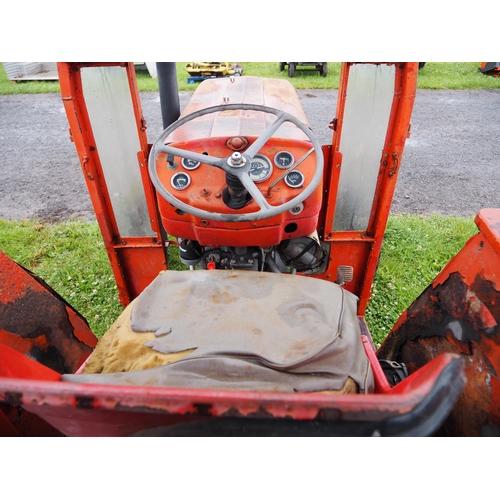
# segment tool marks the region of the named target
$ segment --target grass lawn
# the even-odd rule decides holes
[[[479,62],[427,62],[419,72],[418,89],[500,89],[500,78],[482,74],[478,70]],[[243,69],[243,74],[247,76],[257,76],[288,79],[297,89],[311,89],[338,88],[340,69],[340,63],[328,62],[328,73],[326,77],[320,76],[318,71],[313,71],[305,67],[297,70],[293,78],[288,78],[287,69],[280,71],[278,62],[240,62]],[[15,94],[45,93],[50,92],[56,93],[60,91],[59,81],[26,81],[15,83],[7,79],[4,67],[0,64],[0,95]],[[158,91],[157,79],[152,79],[147,71],[137,70],[138,86],[141,91]],[[188,75],[185,69],[185,62],[177,62],[178,90],[195,90],[198,84],[187,84]]]
[[[36,273],[81,313],[86,318],[94,332],[99,336],[103,334],[122,311],[117,294],[117,289],[97,223],[93,222],[72,221],[55,224],[48,224],[35,221],[6,221],[0,219],[0,249],[20,264]],[[431,282],[449,260],[477,230],[473,220],[453,217],[397,215],[390,217],[384,243],[378,271],[373,284],[372,299],[367,309],[366,318],[375,342],[381,343],[398,317]],[[180,262],[174,255],[169,260],[173,269],[182,269]]]
[[[468,239],[479,231],[472,218],[448,217],[433,215],[427,217],[416,215],[394,215],[389,217],[379,264],[372,288],[372,295],[365,316],[375,343],[382,342],[402,312],[407,309],[434,279],[448,262],[463,246]]]

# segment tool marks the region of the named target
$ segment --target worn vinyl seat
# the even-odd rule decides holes
[[[166,271],[161,273],[123,313],[99,342],[81,374],[64,376],[63,380],[78,382],[272,391],[305,391],[373,392],[373,375],[363,347],[356,310],[357,298],[336,284],[309,277],[285,274],[222,270],[198,271]]]

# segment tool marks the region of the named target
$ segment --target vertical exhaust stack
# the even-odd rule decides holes
[[[163,127],[165,129],[178,119],[180,115],[180,106],[177,81],[176,66],[175,62],[156,62],[161,110]]]

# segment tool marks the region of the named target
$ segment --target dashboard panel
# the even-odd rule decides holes
[[[221,222],[196,217],[178,210],[159,196],[158,201],[163,224],[167,233],[180,238],[196,239],[203,245],[219,246],[229,244],[234,245],[235,231],[239,230],[244,245],[268,246],[277,244],[284,239],[306,235],[315,230],[321,203],[322,186],[318,185],[312,195],[291,210],[267,219],[244,222]],[[249,172],[250,177],[271,206],[279,206],[295,198],[314,176],[316,160],[310,141],[272,137],[253,159]],[[178,200],[205,211],[225,214],[258,212],[259,207],[251,198],[244,207],[234,210],[224,202],[224,191],[227,187],[226,172],[214,166],[178,157],[170,158],[164,153],[160,153],[156,160],[156,169],[162,185]],[[211,138],[186,141],[169,145],[181,149],[220,158],[229,157],[235,150],[234,144],[243,145],[241,152],[253,143],[256,137],[209,137]],[[253,229],[251,236],[241,231]]]

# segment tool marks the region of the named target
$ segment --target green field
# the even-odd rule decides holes
[[[6,221],[0,219],[0,249],[20,264],[39,275],[86,318],[94,332],[100,337],[123,310],[118,300],[117,289],[97,223],[93,222],[72,221],[55,224],[42,223],[37,221]],[[373,284],[372,299],[367,309],[366,318],[375,342],[381,343],[398,317],[434,278],[448,261],[463,245],[468,238],[477,232],[472,219],[453,217],[399,215],[390,217],[386,233],[378,271]],[[172,269],[181,269],[182,265],[175,254],[169,259]]]
[[[482,74],[478,70],[480,62],[427,62],[423,68],[419,71],[418,88],[425,89],[500,89],[500,78]],[[287,79],[298,89],[313,89],[338,88],[340,69],[340,62],[328,62],[328,73],[326,77],[320,76],[319,72],[310,70],[306,67],[298,69],[292,79],[288,77],[287,70],[280,71],[279,62],[240,62],[244,75]],[[3,65],[0,65],[0,95],[13,94],[60,92],[59,81],[25,81],[17,83],[8,80]],[[157,79],[152,79],[146,70],[137,70],[138,87],[142,91],[158,91]],[[176,64],[179,90],[194,90],[198,84],[187,84],[188,75],[185,69],[186,62],[179,62]]]

